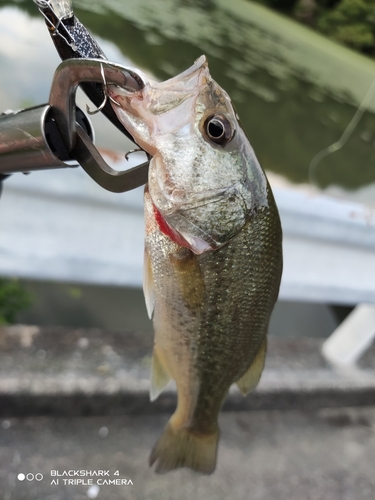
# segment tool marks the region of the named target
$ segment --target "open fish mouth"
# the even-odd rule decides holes
[[[188,132],[193,125],[195,104],[197,100],[212,79],[209,72],[206,56],[200,56],[191,67],[179,74],[163,82],[157,82],[150,79],[140,71],[138,71],[139,80],[145,84],[139,91],[130,91],[118,86],[108,85],[108,91],[113,108],[120,121],[134,138],[138,145],[154,157],[158,150],[156,143],[161,138],[169,134],[177,136]]]
[[[208,66],[206,58],[203,54],[194,63],[191,67],[179,74],[163,82],[156,82],[150,79],[142,72],[138,70],[134,70],[134,74],[138,73],[138,79],[141,89],[139,92],[133,92],[117,86],[108,86],[109,93],[111,97],[112,102],[129,112],[142,106],[147,108],[148,112],[154,115],[162,114],[180,105],[186,99],[191,96],[198,94],[203,86],[207,84],[209,78]]]
[[[209,77],[208,65],[206,57],[202,54],[194,63],[191,67],[179,74],[165,81],[153,85],[160,93],[159,98],[163,96],[168,96],[169,93],[183,96],[184,94],[189,95],[192,93],[195,94],[200,91],[202,87],[206,85]]]
[[[179,74],[159,84],[166,87],[176,84],[180,84],[182,82],[186,82],[191,81],[192,77],[196,74],[196,72],[208,67],[206,56],[203,55],[196,59],[191,67]]]

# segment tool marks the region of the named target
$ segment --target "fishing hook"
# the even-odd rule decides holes
[[[127,161],[129,160],[129,155],[134,153],[137,152],[143,152],[145,151],[141,148],[137,148],[135,149],[129,150],[124,156]]]
[[[109,98],[111,102],[113,102],[115,105],[120,106],[122,105],[116,101],[111,95],[108,95]]]
[[[89,115],[93,115],[98,113],[99,112],[103,109],[107,102],[108,97],[108,93],[107,86],[103,66],[101,63],[101,75],[103,79],[103,83],[104,87],[103,89],[104,95],[104,99],[103,101],[96,110],[91,111],[88,105],[86,103],[86,110]]]

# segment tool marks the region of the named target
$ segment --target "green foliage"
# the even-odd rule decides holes
[[[295,6],[294,11],[294,17],[301,22],[310,25],[314,25],[319,7],[315,0],[298,0]]]
[[[266,3],[268,6],[280,11],[287,13],[290,13],[293,9],[296,3],[296,0],[266,0],[268,1],[263,1],[260,3]]]
[[[340,42],[359,50],[375,49],[375,4],[374,0],[341,0],[332,10],[323,12],[317,23],[318,29]]]
[[[354,49],[370,54],[375,54],[375,0],[256,0],[260,3],[263,3],[272,8],[283,11],[291,15],[301,22],[307,24],[324,33],[328,36]]]
[[[0,278],[0,325],[14,323],[18,313],[28,307],[31,303],[31,298],[28,292],[22,288],[17,279],[10,279]]]

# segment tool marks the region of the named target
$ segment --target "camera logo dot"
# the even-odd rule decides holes
[[[36,473],[35,475],[31,473],[27,473],[26,475],[22,473],[19,473],[17,477],[18,480],[20,481],[24,481],[25,479],[28,481],[33,481],[34,479],[37,481],[41,481],[43,478],[43,474],[39,473]]]

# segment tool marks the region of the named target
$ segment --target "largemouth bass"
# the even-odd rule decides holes
[[[148,81],[142,91],[131,94],[117,87],[109,88],[114,109],[118,117],[140,146],[153,156],[150,164],[149,179],[144,195],[146,224],[144,286],[147,309],[153,320],[155,335],[151,382],[151,400],[156,399],[171,378],[176,381],[178,396],[177,408],[150,454],[150,465],[156,463],[155,470],[160,473],[184,466],[208,474],[215,470],[219,430],[217,420],[224,399],[232,383],[236,383],[244,396],[257,385],[263,369],[266,350],[266,337],[270,316],[278,294],[282,268],[281,227],[278,213],[270,187],[244,132],[228,95],[210,76],[206,59],[202,55],[188,71],[162,83]]]

